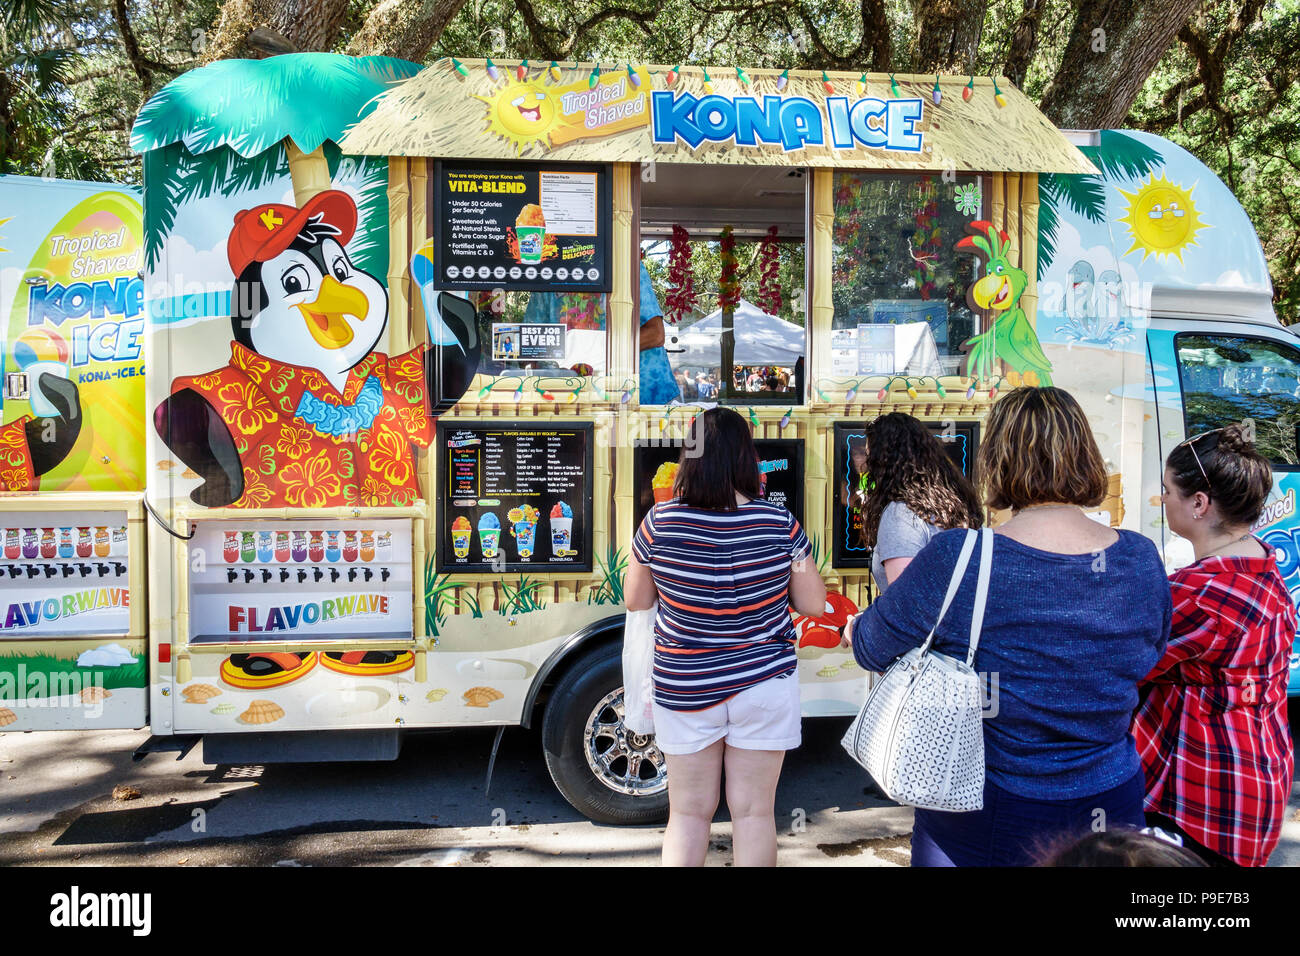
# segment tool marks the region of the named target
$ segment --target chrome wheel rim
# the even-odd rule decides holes
[[[583,750],[590,770],[603,785],[617,793],[634,796],[650,796],[663,792],[667,786],[666,762],[652,735],[633,734],[623,725],[624,707],[623,691],[621,687],[604,696],[595,706],[585,722]]]

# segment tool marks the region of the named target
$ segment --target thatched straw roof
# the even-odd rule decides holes
[[[652,134],[652,107],[651,95],[655,90],[704,97],[705,67],[681,67],[675,83],[668,87],[669,67],[602,63],[595,90],[607,94],[619,131],[584,126],[594,64],[563,65],[556,79],[543,63],[531,63],[523,84],[516,81],[516,62],[500,62],[498,79],[491,79],[482,60],[465,60],[468,76],[459,75],[450,60],[441,60],[382,94],[372,112],[346,132],[339,144],[349,154],[462,158],[591,161],[654,161],[952,171],[1096,173],[1094,166],[1006,79],[996,79],[1006,106],[996,104],[994,78],[975,78],[971,98],[962,99],[969,77],[938,76],[942,97],[937,106],[931,98],[936,76],[895,75],[899,99],[920,99],[921,115],[912,128],[921,135],[921,149],[914,152],[867,147],[857,142],[847,149],[815,144],[787,151],[779,145],[740,146],[733,139],[691,146],[679,138],[669,143],[655,143]],[[889,75],[868,74],[865,94],[858,92],[861,74],[829,73],[833,93],[826,93],[821,73],[790,71],[779,100],[782,109],[802,96],[825,118],[831,99],[842,97],[848,109],[863,96],[893,100]],[[764,98],[777,96],[778,70],[748,69],[744,85],[734,68],[707,68],[713,91],[725,97],[754,97],[759,110],[772,103]],[[520,123],[514,109],[531,109],[533,101],[512,103],[544,92],[552,111],[536,123]],[[822,139],[831,138],[828,119]]]

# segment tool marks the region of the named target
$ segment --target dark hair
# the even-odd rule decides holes
[[[674,485],[675,496],[688,506],[712,510],[731,511],[737,508],[735,497],[737,492],[751,499],[760,497],[758,457],[748,422],[732,409],[716,407],[697,415],[691,426],[689,440],[683,448]]]
[[[1207,863],[1194,853],[1167,840],[1132,828],[1093,832],[1082,838],[1065,840],[1043,854],[1037,865],[1043,867],[1207,867]]]
[[[1020,387],[998,400],[989,413],[977,459],[977,471],[986,504],[993,509],[1021,509],[1038,503],[1059,502],[1096,508],[1107,495],[1107,478],[1104,461],[1082,408],[1068,392],[1056,387]]]
[[[1185,498],[1202,491],[1215,503],[1224,524],[1231,526],[1251,526],[1258,519],[1273,485],[1273,478],[1269,461],[1255,449],[1241,425],[1235,424],[1198,435],[1181,443],[1169,454],[1166,464],[1180,495]]]
[[[868,549],[875,546],[881,516],[886,506],[895,501],[903,503],[919,518],[944,530],[960,527],[977,528],[984,524],[984,514],[974,487],[951,460],[934,434],[917,419],[905,413],[895,412],[877,418],[868,426],[865,471],[874,483],[867,495],[862,518],[862,541]]]
[[[767,376],[765,383],[766,387],[770,390],[777,390],[780,388],[781,384],[780,378],[775,374],[771,374]]]

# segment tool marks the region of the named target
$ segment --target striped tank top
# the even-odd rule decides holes
[[[762,681],[791,674],[796,670],[795,635],[787,597],[792,561],[804,558],[810,553],[808,539],[791,513],[779,505],[756,499],[731,512],[692,508],[675,499],[655,506],[644,519],[631,546],[636,560],[650,568],[659,596],[655,630],[654,682],[656,703],[670,710],[695,711],[709,708]]]

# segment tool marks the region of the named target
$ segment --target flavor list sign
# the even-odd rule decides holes
[[[763,498],[787,509],[802,523],[803,519],[804,447],[802,439],[754,439],[759,456],[760,487]],[[634,521],[637,528],[654,503],[671,498],[671,481],[682,452],[681,442],[641,444],[635,449],[633,481],[637,496],[634,505]]]
[[[443,489],[438,529],[437,556],[439,570],[502,572],[564,568],[591,570],[592,425],[580,423],[560,423],[539,429],[535,423],[518,422],[468,426],[461,423],[439,427],[439,487]]]
[[[491,290],[608,292],[611,288],[609,237],[612,205],[607,166],[573,164],[548,170],[528,163],[462,164],[439,162],[434,177],[435,288],[446,290]]]
[[[871,554],[862,541],[862,506],[870,483],[866,471],[867,434],[862,422],[851,423],[841,422],[834,425],[832,536],[832,566],[838,568],[870,568]],[[978,439],[978,424],[971,422],[928,425],[964,476],[972,478]]]

